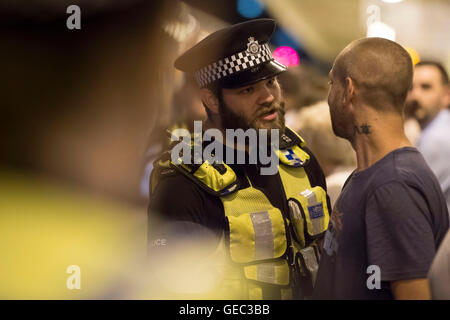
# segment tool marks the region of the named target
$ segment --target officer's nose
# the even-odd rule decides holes
[[[265,83],[261,85],[258,102],[260,104],[271,104],[275,99],[275,97],[273,92]]]

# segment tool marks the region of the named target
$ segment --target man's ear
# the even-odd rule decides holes
[[[343,101],[344,105],[354,103],[357,89],[355,83],[353,79],[349,77],[346,77],[345,79]]]
[[[219,103],[218,99],[214,93],[210,90],[205,88],[201,89],[200,90],[200,96],[202,101],[211,112],[211,113],[216,114],[220,113],[219,112]]]

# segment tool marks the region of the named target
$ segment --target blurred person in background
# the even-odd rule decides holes
[[[160,122],[154,129],[146,149],[145,160],[144,174],[141,181],[141,193],[145,198],[149,197],[150,192],[149,188],[151,171],[153,170],[153,163],[170,144],[170,136],[169,132],[174,132],[178,129],[187,129],[190,133],[194,131],[193,125],[195,120],[202,121],[206,119],[206,112],[201,100],[195,81],[192,77],[184,76],[182,87],[174,93],[174,97],[172,115],[170,122],[165,124]]]
[[[217,30],[175,60],[175,67],[189,74],[195,74],[207,116],[204,126],[223,135],[230,129],[261,133],[261,129],[276,129],[279,134],[279,148],[277,152],[275,173],[265,175],[261,172],[264,164],[248,162],[248,147],[261,151],[270,147],[222,139],[219,146],[228,157],[211,163],[203,158],[199,163],[184,161],[179,154],[173,161],[174,148],[164,153],[156,164],[151,177],[151,196],[149,208],[149,232],[150,254],[161,263],[154,269],[167,285],[167,289],[181,295],[196,292],[203,298],[262,299],[301,299],[311,295],[320,255],[318,248],[329,221],[329,204],[323,172],[314,156],[300,137],[284,125],[284,102],[277,76],[286,70],[285,66],[274,60],[267,43],[275,29],[275,21],[268,19],[256,19]],[[206,140],[197,142],[203,154],[212,143]],[[245,150],[245,163],[235,161],[240,149]],[[195,150],[195,141],[185,142],[189,147],[187,154]],[[209,267],[204,267],[203,260],[209,261]],[[161,222],[155,223],[156,213]],[[229,161],[229,153],[234,158]]]
[[[200,98],[194,79],[178,70],[175,70],[175,77],[169,77],[169,83],[173,81],[172,90],[169,94],[171,98],[167,100],[164,108],[165,112],[156,114],[153,128],[149,136],[145,152],[143,168],[143,173],[140,184],[141,195],[144,200],[148,201],[150,191],[149,187],[151,173],[154,167],[153,163],[170,144],[170,132],[179,129],[186,129],[190,132],[193,132],[193,121],[197,120],[201,121],[206,119],[206,113]],[[191,47],[207,36],[207,32],[201,29],[199,21],[189,13],[189,9],[185,4],[180,3],[177,19],[167,24],[164,28],[169,31],[169,34],[177,40],[179,44],[175,55],[169,55],[172,66],[176,57],[182,52]]]
[[[64,1],[41,1],[27,2],[0,2],[0,34],[3,48],[0,52],[2,99],[1,105],[0,176],[0,299],[51,299],[136,298],[135,293],[127,291],[139,280],[129,278],[138,274],[140,262],[146,258],[146,218],[139,200],[140,162],[148,133],[156,115],[164,112],[167,97],[163,95],[161,75],[172,77],[171,57],[177,44],[162,28],[169,19],[176,19],[176,2],[142,1]],[[68,5],[78,4],[81,11],[81,29],[69,30],[66,25]]]
[[[182,87],[176,94],[174,100],[174,116],[172,129],[181,128],[185,128],[191,132],[194,132],[194,126],[193,128],[194,121],[204,121],[207,117],[205,109],[202,103],[201,97],[196,83],[194,77],[186,76]]]
[[[306,63],[302,63],[301,65],[294,67],[289,67],[288,70],[279,76],[279,81],[285,97],[285,107],[286,111],[285,115],[286,121],[286,125],[298,133],[299,127],[297,121],[299,117],[298,114],[303,107],[312,105],[322,100],[326,99],[328,89],[326,76],[321,74],[315,67]]]
[[[345,182],[348,177],[356,167],[356,157],[351,145],[348,141],[335,135],[332,129],[329,107],[325,100],[316,104],[302,108],[298,113],[295,119],[295,122],[298,129],[298,133],[304,138],[312,152],[315,154],[319,163],[323,169],[326,178],[327,186],[327,191],[330,198],[331,204],[333,206]]]
[[[412,87],[407,98],[407,109],[418,121],[422,131],[417,141],[417,147],[436,176],[439,182],[447,202],[447,206],[450,210],[450,105],[450,88],[448,75],[445,69],[440,63],[433,61],[421,61],[415,65]]]
[[[412,145],[416,146],[418,138],[419,138],[421,130],[419,123],[415,117],[413,112],[411,112],[412,110],[406,107],[405,106],[404,115],[404,130],[406,135],[408,139],[411,143]]]
[[[449,227],[449,217],[445,200],[436,178],[417,149],[412,147],[404,132],[403,111],[407,94],[412,83],[413,69],[411,57],[398,43],[382,38],[363,38],[353,42],[343,49],[336,59],[330,72],[330,89],[328,99],[333,130],[335,134],[351,142],[357,158],[357,168],[347,180],[332,212],[331,222],[325,237],[323,251],[314,296],[319,299],[430,299],[430,292],[427,274],[435,254]]]

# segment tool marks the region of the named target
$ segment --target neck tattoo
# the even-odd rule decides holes
[[[365,134],[367,135],[371,133],[370,127],[372,127],[366,123],[364,123],[359,127],[355,125],[354,127],[356,132],[359,134]]]

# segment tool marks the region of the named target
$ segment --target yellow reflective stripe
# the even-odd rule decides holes
[[[301,192],[301,195],[305,197],[308,203],[308,205],[314,205],[318,203],[316,195],[312,190],[308,189]]]
[[[275,283],[275,267],[273,264],[269,263],[264,264],[264,263],[256,266],[257,272],[257,280],[263,282]]]
[[[279,285],[289,285],[289,267],[285,259],[271,262],[266,262],[248,266],[244,266],[244,273],[246,278],[250,280],[260,281],[261,282]]]
[[[274,249],[274,238],[272,232],[272,223],[268,211],[262,211],[264,212],[251,213],[250,216],[252,223],[254,231],[255,246],[254,253],[254,259],[257,260],[271,259],[273,257]]]
[[[287,202],[289,206],[291,223],[294,229],[298,241],[301,248],[304,247],[306,242],[304,232],[304,219],[302,215],[298,204],[291,200]]]
[[[277,258],[283,255],[287,249],[287,245],[286,228],[283,217],[281,213],[278,208],[274,208],[270,210],[268,210],[272,223],[273,244],[274,248],[273,253],[273,258]]]
[[[280,211],[276,208],[260,212],[244,214],[238,217],[228,216],[230,235],[230,256],[233,261],[239,263],[248,263],[254,261],[278,258],[283,255],[287,248],[286,231],[283,218]]]
[[[322,211],[324,210],[323,205],[323,203],[319,202],[318,202],[316,194],[313,190],[309,189],[306,190],[300,193],[305,198],[307,202],[307,206],[306,210],[307,210],[306,216],[308,223],[310,226],[309,230],[311,235],[321,234],[322,230],[322,226],[321,228],[322,223],[322,219],[310,217],[310,208],[322,205]]]

